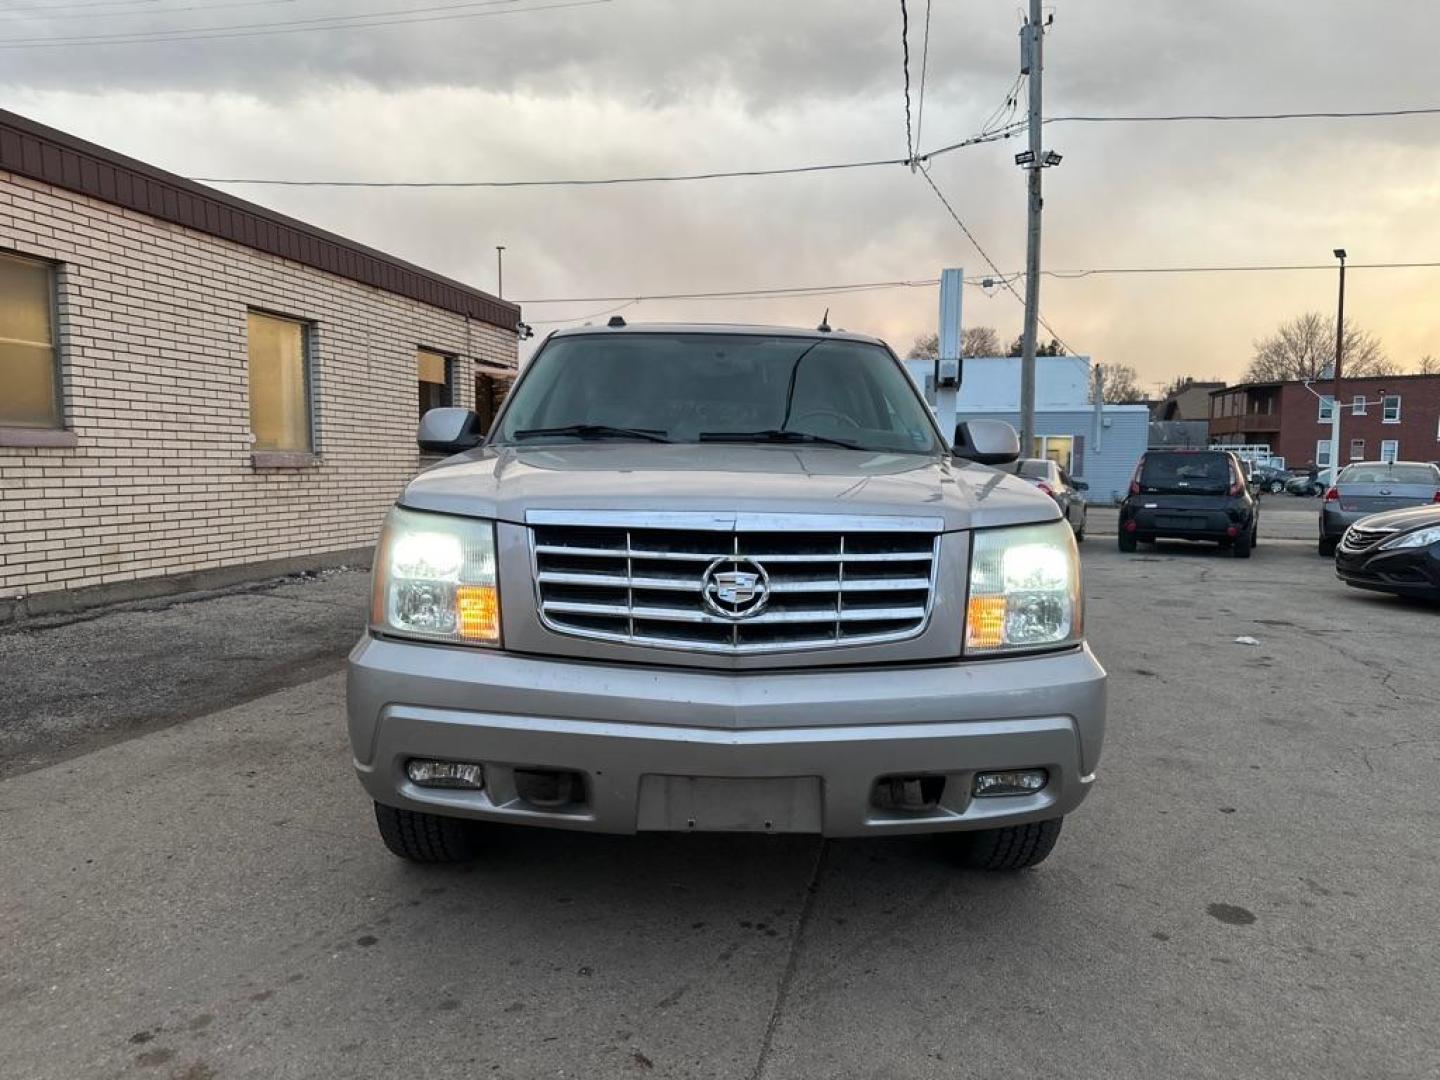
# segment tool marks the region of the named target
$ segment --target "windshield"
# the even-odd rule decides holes
[[[1342,470],[1338,479],[1338,484],[1396,484],[1433,485],[1440,480],[1440,470],[1424,464],[1382,464],[1371,464],[1351,465]]]
[[[492,443],[540,444],[596,438],[694,443],[705,440],[832,442],[870,451],[936,453],[942,446],[925,406],[903,369],[883,347],[851,340],[757,335],[636,333],[583,335],[556,339],[541,350],[515,389]]]
[[[1228,491],[1233,479],[1228,455],[1216,453],[1152,453],[1146,455],[1139,482],[1143,491],[1179,491],[1195,493],[1219,493]]]

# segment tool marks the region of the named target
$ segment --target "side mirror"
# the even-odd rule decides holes
[[[428,410],[422,417],[417,432],[417,441],[421,450],[430,453],[451,454],[474,448],[482,439],[478,416],[471,410],[455,407],[442,407]]]
[[[1006,422],[986,419],[975,419],[956,424],[953,448],[955,456],[982,464],[993,465],[1007,464],[1018,460],[1020,456],[1019,438],[1014,428]]]
[[[1082,492],[1086,492],[1089,490],[1089,486],[1087,482],[1078,480],[1072,480],[1071,485],[1074,489]]]

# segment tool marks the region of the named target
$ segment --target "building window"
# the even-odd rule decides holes
[[[1321,440],[1316,443],[1315,460],[1316,465],[1321,468],[1329,467],[1332,463],[1331,458],[1331,444],[1330,440]]]
[[[417,351],[419,394],[419,413],[422,417],[428,410],[451,405],[453,401],[450,377],[451,358],[444,354],[422,348]]]
[[[0,427],[61,428],[54,326],[55,292],[54,268],[48,263],[0,253]]]
[[[1381,443],[1380,457],[1382,461],[1389,462],[1393,462],[1397,460],[1399,455],[1399,444],[1398,440],[1383,440]]]
[[[1358,416],[1367,414],[1367,402],[1364,394],[1355,394],[1352,400],[1352,415]]]
[[[1034,457],[1052,460],[1063,470],[1073,473],[1072,465],[1074,446],[1073,436],[1050,436],[1040,435],[1034,437]]]
[[[256,451],[309,452],[312,448],[308,351],[309,325],[301,321],[252,311],[248,316],[249,393],[251,433]]]
[[[1359,461],[1364,460],[1365,446],[1365,440],[1361,439],[1352,439],[1350,443],[1350,461]]]
[[[1400,424],[1401,410],[1401,395],[1386,395],[1383,400],[1383,422],[1389,424]]]
[[[1334,396],[1322,395],[1319,399],[1318,421],[1328,423],[1332,422],[1334,411]]]

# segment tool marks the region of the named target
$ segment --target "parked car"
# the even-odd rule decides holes
[[[1333,481],[1334,472],[1332,468],[1320,469],[1313,477],[1307,471],[1294,476],[1285,484],[1285,490],[1290,494],[1313,497],[1323,494]]]
[[[1093,784],[1105,725],[1106,675],[1084,643],[1078,547],[1055,502],[1007,471],[1021,455],[1012,426],[975,418],[944,434],[895,354],[880,339],[837,331],[691,325],[626,326],[618,316],[610,325],[552,332],[526,366],[485,438],[471,410],[431,409],[420,421],[420,448],[455,455],[413,478],[386,519],[375,555],[370,625],[348,660],[347,704],[353,761],[388,849],[415,862],[455,861],[475,853],[474,822],[609,833],[734,831],[860,836],[944,833],[965,865],[1011,870],[1040,863]]]
[[[1074,479],[1053,460],[1029,458],[1018,461],[1013,470],[1016,474],[1053,498],[1073,530],[1077,541],[1084,541],[1087,520],[1087,502],[1085,494],[1088,490],[1088,484]]]
[[[1291,474],[1286,470],[1266,465],[1260,465],[1253,468],[1251,474],[1252,483],[1256,489],[1275,494],[1284,492]]]
[[[1352,463],[1340,471],[1333,485],[1327,489],[1319,516],[1319,554],[1330,557],[1348,528],[1362,517],[1384,511],[1440,502],[1440,468],[1424,462],[1381,462]]]
[[[1119,549],[1131,553],[1139,542],[1153,542],[1159,538],[1212,541],[1231,549],[1237,558],[1248,558],[1258,539],[1259,505],[1244,480],[1239,461],[1231,451],[1213,450],[1149,450],[1142,456],[1119,512]]]
[[[1347,530],[1336,551],[1336,571],[1341,580],[1351,586],[1440,602],[1440,505],[1429,505],[1379,513],[1362,518]]]

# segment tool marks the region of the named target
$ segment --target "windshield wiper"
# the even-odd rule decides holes
[[[514,432],[513,438],[520,440],[537,437],[552,436],[571,436],[582,439],[628,438],[660,443],[670,442],[665,431],[658,429],[644,429],[595,424],[574,424],[552,427],[522,429]]]
[[[768,429],[757,431],[717,432],[701,432],[697,438],[702,442],[758,442],[823,444],[857,450],[865,449],[855,443],[806,432],[783,429]]]

